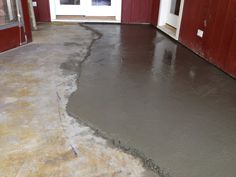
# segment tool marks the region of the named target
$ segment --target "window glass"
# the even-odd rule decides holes
[[[0,0],[0,26],[8,24],[13,22],[17,22],[18,21],[17,18],[17,12],[16,1],[14,0]]]
[[[92,5],[95,6],[111,6],[111,0],[92,0]]]
[[[178,17],[180,10],[180,8],[181,0],[172,0],[171,3],[171,8],[170,12],[173,14],[177,15]]]
[[[80,5],[80,0],[60,0],[60,4],[65,5]]]

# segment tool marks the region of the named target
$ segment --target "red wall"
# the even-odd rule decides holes
[[[25,26],[25,35],[27,36],[27,40],[28,44],[30,42],[32,42],[32,36],[31,29],[31,25],[29,13],[28,2],[28,0],[21,0],[23,13],[24,20]]]
[[[151,23],[152,16],[153,12],[153,1],[155,0],[123,0],[122,3],[122,23]],[[154,16],[153,16],[154,18],[156,17]]]
[[[227,72],[232,76],[236,77],[236,9],[236,0],[185,0],[183,16],[180,34],[180,42],[200,55],[210,62]],[[198,29],[204,30],[204,38],[199,38],[196,34]]]
[[[12,27],[12,28],[1,30],[0,31],[0,52],[19,46],[20,42],[20,37],[19,32],[20,32],[18,27]]]
[[[157,26],[157,24],[159,13],[160,0],[153,0],[152,3],[152,7],[151,20],[151,24],[155,26]]]
[[[32,40],[31,28],[30,23],[27,0],[21,0],[22,2],[22,6],[23,14],[25,25],[25,34],[24,31],[22,27],[21,29],[17,26],[1,30],[0,31],[0,52],[2,52],[9,49],[14,48],[20,45],[21,42],[26,42],[24,41],[24,37],[26,34],[27,38],[27,42],[31,42]],[[21,38],[20,35],[20,31],[21,33]]]
[[[208,50],[206,57],[211,59],[210,61],[226,71],[235,77],[236,77],[236,44],[235,46],[236,38],[236,0],[217,0],[219,1],[215,3],[215,7],[211,13],[212,19],[210,19],[209,29],[210,29],[208,33],[209,39],[205,42],[207,42],[207,46],[206,46]]]
[[[197,37],[197,30],[199,29],[205,31],[204,21],[206,18],[206,13],[208,10],[208,5],[209,7],[208,1],[210,0],[185,0],[184,9],[183,13],[181,29],[179,39],[179,41],[185,45],[189,48],[194,50],[197,54],[204,55],[204,39]]]
[[[34,8],[35,15],[37,23],[38,22],[49,22],[51,21],[50,12],[49,0],[34,0],[32,1],[37,2],[37,6],[35,7]]]

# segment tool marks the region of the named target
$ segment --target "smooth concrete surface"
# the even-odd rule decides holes
[[[236,169],[236,81],[221,71],[211,65],[184,47],[173,41],[150,26],[126,25],[87,25],[102,34],[101,38],[94,43],[91,49],[91,54],[83,64],[81,74],[78,80],[78,90],[69,98],[68,110],[70,114],[78,117],[93,126],[105,132],[115,139],[119,139],[123,143],[137,149],[153,160],[163,170],[162,176],[181,177],[235,177]]]

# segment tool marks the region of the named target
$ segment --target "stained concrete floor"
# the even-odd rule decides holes
[[[80,70],[80,65],[88,56],[90,47],[99,36],[90,30],[78,25],[39,25],[39,31],[34,32],[34,42],[28,45],[0,54],[0,176],[3,177],[109,177],[149,177],[150,175],[157,176],[145,169],[141,160],[118,149],[105,139],[99,136],[90,128],[67,114],[66,109],[68,98],[76,89],[76,80]],[[69,62],[73,65],[65,65]]]
[[[101,38],[94,43],[91,49],[91,54],[82,65],[81,72],[78,82],[78,90],[69,98],[68,110],[69,114],[79,118],[85,122],[98,129],[124,146],[129,147],[133,150],[142,157],[151,158],[160,168],[161,176],[180,177],[235,177],[236,169],[236,81],[185,48],[149,26],[125,25],[87,25],[102,34]]]

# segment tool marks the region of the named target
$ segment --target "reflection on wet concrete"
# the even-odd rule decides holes
[[[78,116],[95,127],[104,131],[114,138],[131,147],[135,147],[158,164],[166,175],[181,177],[185,176],[190,177],[208,176],[213,177],[219,177],[224,176],[231,177],[235,176],[236,152],[236,81],[217,69],[182,46],[160,33],[150,26],[88,25],[103,34],[102,38],[95,42],[92,48],[91,55],[83,65],[78,89],[69,100],[68,110],[70,114]]]

